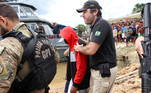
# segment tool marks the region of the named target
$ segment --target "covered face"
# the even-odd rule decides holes
[[[72,51],[74,48],[74,44],[75,46],[78,41],[78,37],[76,33],[73,29],[74,28],[72,28],[68,26],[68,27],[63,28],[60,32],[60,35],[63,39],[64,37],[65,42],[66,41]]]

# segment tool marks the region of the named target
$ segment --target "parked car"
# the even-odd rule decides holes
[[[60,61],[63,62],[63,61],[67,61],[66,57],[63,54],[63,53],[68,47],[67,43],[66,45],[64,41],[62,42],[58,42],[58,41],[60,38],[56,36],[53,32],[53,28],[51,23],[46,20],[40,18],[35,14],[36,8],[34,6],[27,4],[19,2],[16,0],[5,0],[7,1],[3,0],[6,2],[0,2],[0,4],[5,3],[6,3],[12,6],[17,13],[20,19],[20,21],[26,23],[29,28],[33,31],[34,31],[40,26],[38,25],[43,26],[45,33],[45,34],[50,40],[50,41],[54,46],[56,50],[60,57]]]

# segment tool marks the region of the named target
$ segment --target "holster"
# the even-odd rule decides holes
[[[111,75],[109,63],[102,63],[104,64],[99,64],[98,67],[98,69],[102,77],[110,77]]]

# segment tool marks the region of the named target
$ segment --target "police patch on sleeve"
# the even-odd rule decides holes
[[[100,31],[96,31],[95,34],[95,36],[100,36],[101,34],[101,32]]]

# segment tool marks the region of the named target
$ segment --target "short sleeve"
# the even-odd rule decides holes
[[[107,36],[111,27],[110,26],[108,23],[103,21],[104,22],[101,22],[97,24],[94,26],[90,37],[90,41],[93,42],[100,44],[102,44]]]

